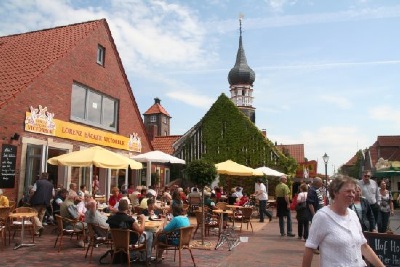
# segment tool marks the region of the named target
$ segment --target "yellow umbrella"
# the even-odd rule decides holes
[[[128,168],[128,166],[132,169],[143,169],[142,163],[138,162],[134,160],[101,147],[97,146],[94,146],[87,149],[72,152],[48,159],[47,163],[54,165],[72,166],[79,167],[88,167],[94,165],[97,167],[113,169],[124,169]]]
[[[218,174],[234,175],[241,176],[263,176],[264,174],[260,171],[258,171],[244,165],[242,165],[230,160],[227,160],[227,161],[216,164],[215,165],[217,169]]]

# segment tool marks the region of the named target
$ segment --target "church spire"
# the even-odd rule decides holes
[[[231,101],[255,124],[255,109],[252,105],[253,99],[253,84],[255,80],[255,72],[248,66],[246,57],[242,42],[242,22],[243,16],[240,16],[239,21],[239,30],[240,34],[239,39],[239,46],[234,67],[230,71],[228,75],[228,80],[230,85]]]

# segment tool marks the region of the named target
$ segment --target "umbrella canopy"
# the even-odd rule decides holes
[[[239,164],[231,160],[227,160],[227,161],[216,164],[215,165],[218,174],[234,175],[241,176],[260,176],[265,175],[260,171],[258,171],[244,165]]]
[[[151,151],[149,152],[133,156],[131,158],[137,161],[142,162],[149,162],[168,163],[181,164],[185,164],[185,160],[180,159],[171,155],[165,153],[161,151]]]
[[[285,175],[285,174],[270,168],[265,166],[264,166],[254,169],[262,172],[266,175],[269,176],[274,176],[279,177],[283,175]]]
[[[97,167],[113,169],[124,169],[128,168],[128,166],[132,169],[143,169],[142,163],[136,161],[129,158],[106,149],[98,146],[94,146],[87,149],[72,152],[48,159],[47,163],[54,165],[70,166],[81,167],[88,167],[94,165]]]

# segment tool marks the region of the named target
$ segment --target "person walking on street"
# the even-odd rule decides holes
[[[380,188],[379,193],[381,198],[378,222],[378,232],[380,233],[384,233],[388,230],[389,222],[389,218],[394,215],[394,210],[393,199],[391,194],[389,190],[386,189],[386,183],[383,179],[380,183]]]
[[[302,267],[310,267],[313,259],[313,251],[319,247],[320,249],[320,267],[337,266],[367,266],[364,259],[374,266],[381,267],[385,266],[369,245],[362,231],[361,225],[355,212],[348,207],[354,202],[356,186],[356,181],[350,177],[342,175],[338,175],[332,182],[328,190],[333,201],[331,205],[323,207],[315,214],[305,246],[305,250],[303,256]]]
[[[309,188],[307,196],[308,216],[310,223],[316,212],[324,206],[324,201],[322,192],[320,190],[323,184],[321,178],[317,177],[313,179],[312,186]]]
[[[265,214],[268,218],[269,216],[269,221],[273,220],[272,219],[272,215],[267,212],[266,207],[268,196],[266,186],[263,184],[262,179],[258,179],[257,182],[257,186],[258,186],[256,191],[255,194],[259,201],[259,207],[260,221],[258,222],[264,222],[264,216]]]
[[[292,237],[296,236],[292,233],[292,224],[291,217],[290,202],[289,198],[290,190],[288,186],[286,185],[287,181],[287,177],[283,174],[280,178],[280,183],[276,186],[275,191],[275,195],[277,199],[277,215],[279,219],[279,223],[280,231],[281,236],[285,236],[284,223],[284,217],[288,218],[287,219],[287,236]]]
[[[370,205],[374,215],[375,221],[376,224],[379,219],[379,212],[380,208],[379,205],[381,201],[381,195],[379,192],[379,188],[375,180],[370,179],[371,177],[371,173],[370,171],[366,171],[363,176],[359,183],[360,186],[362,191],[362,195],[366,198]]]
[[[55,195],[54,187],[52,183],[48,179],[48,173],[42,173],[40,178],[35,183],[31,191],[30,203],[33,208],[37,210],[39,216],[34,217],[35,221],[35,228],[36,226],[35,233],[41,236],[43,229],[42,221],[46,211],[46,208],[50,205],[50,201]]]

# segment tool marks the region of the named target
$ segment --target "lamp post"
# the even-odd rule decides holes
[[[323,158],[323,160],[325,164],[325,191],[326,189],[325,197],[327,197],[328,190],[327,185],[327,165],[329,160],[329,156],[325,153],[322,158]],[[327,204],[327,201],[326,202]]]

